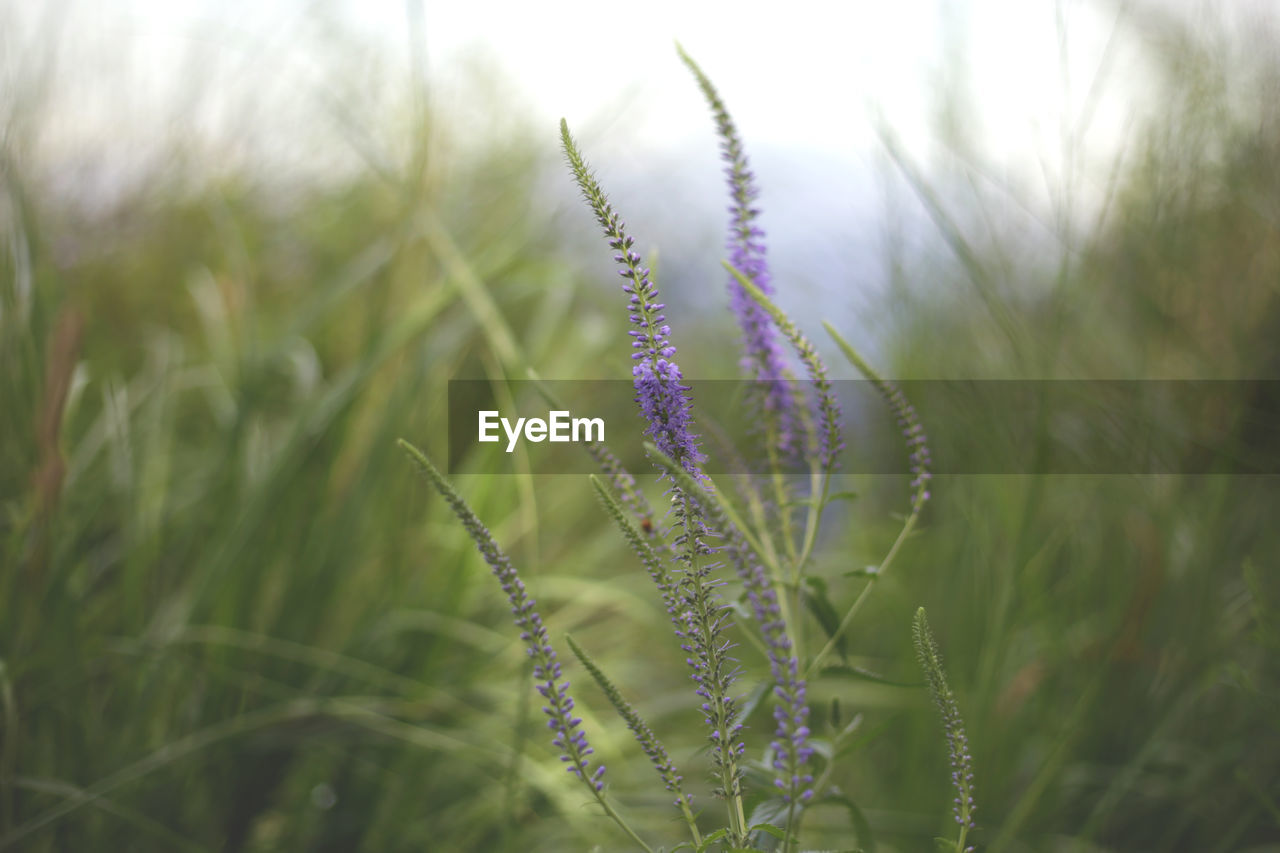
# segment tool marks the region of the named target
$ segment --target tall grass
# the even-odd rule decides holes
[[[574,319],[599,304],[534,197],[542,167],[556,162],[553,128],[521,128],[510,144],[460,139],[407,90],[395,125],[344,127],[354,167],[325,181],[288,183],[248,169],[186,170],[182,156],[102,208],[88,210],[54,186],[35,153],[41,84],[9,101],[0,183],[0,841],[1,850],[550,850],[625,847],[583,806],[545,741],[521,651],[472,545],[406,469],[393,438],[405,434],[443,456],[445,382],[452,377],[515,377],[526,363],[557,376],[625,355]],[[846,796],[815,807],[805,826],[817,843],[840,849],[869,834],[882,850],[922,850],[948,828],[950,791],[937,722],[913,665],[909,624],[918,604],[927,606],[965,716],[978,775],[980,850],[1263,850],[1280,838],[1280,694],[1275,477],[1169,476],[957,477],[940,481],[919,529],[840,649],[845,676],[810,688],[815,733],[856,728],[833,782]],[[1276,118],[1272,100],[1236,97],[1232,85],[1260,92],[1276,72],[1214,53],[1177,22],[1148,13],[1169,113],[1134,136],[1104,195],[1112,200],[1089,232],[1062,234],[1061,260],[1011,269],[1013,249],[974,238],[974,226],[1011,199],[975,194],[973,209],[939,208],[939,254],[901,259],[890,376],[1274,378],[1279,362]],[[555,632],[571,631],[682,756],[701,743],[678,658],[648,640],[667,620],[585,482],[565,477],[471,478],[465,497],[532,575]],[[849,572],[881,557],[900,528],[901,487],[850,477],[861,499],[832,507],[818,571],[835,595],[857,594],[866,578]],[[672,834],[669,797],[650,792],[646,762],[599,697],[582,690],[584,715],[632,823],[659,838]],[[1225,418],[1241,433],[1272,428],[1239,420],[1248,400],[1231,397],[1188,418]],[[746,723],[763,733],[773,725],[761,708]],[[929,195],[931,177],[911,178],[917,198]],[[926,174],[901,156],[902,174]]]
[[[394,435],[445,435],[444,383],[455,374],[500,375],[504,344],[543,352],[559,318],[533,329],[484,311],[497,300],[510,315],[557,316],[575,297],[559,285],[570,275],[544,219],[531,212],[540,149],[458,139],[406,105],[407,126],[366,127],[349,144],[370,163],[310,184],[258,171],[166,157],[106,206],[52,191],[34,147],[17,132],[48,117],[11,113],[2,174],[4,249],[0,256],[0,449],[3,736],[0,740],[0,848],[19,850],[501,849],[536,802],[556,801],[560,785],[520,758],[523,718],[511,714],[522,678],[511,644],[483,627],[496,609],[473,592],[476,561],[453,529],[421,524],[433,514],[398,464]],[[473,498],[529,554],[535,550],[533,494],[489,487]],[[398,158],[399,132],[414,140]]]
[[[1280,547],[1271,519],[1279,505],[1275,476],[1179,474],[1195,449],[1161,475],[942,477],[932,515],[912,555],[909,585],[947,639],[949,669],[964,707],[980,776],[982,840],[993,850],[1262,850],[1280,839],[1274,661],[1275,573]],[[1148,6],[1127,24],[1146,38],[1160,88],[1150,96],[1166,106],[1156,123],[1135,127],[1120,160],[1096,177],[1095,193],[1105,204],[1083,228],[1058,229],[1054,263],[1019,263],[1016,245],[981,251],[987,228],[1028,204],[1014,189],[973,191],[975,209],[943,208],[936,245],[959,259],[949,274],[902,259],[894,358],[898,375],[1038,379],[1275,379],[1280,309],[1273,100],[1239,96],[1275,76],[1274,57],[1208,31],[1193,33],[1181,19]],[[849,782],[880,803],[942,802],[948,794],[924,719],[901,712],[888,715],[873,770]],[[1152,430],[1184,433],[1213,422],[1263,455],[1275,448],[1274,430],[1250,419],[1273,391],[1267,381],[1251,387],[1227,384],[1200,410],[1172,413]],[[909,613],[909,597],[859,635],[863,649],[900,660],[903,640],[888,631]],[[1043,384],[1041,431],[1047,440],[1055,403],[1052,383]],[[990,174],[994,164],[953,159],[958,175]],[[1099,388],[1100,405],[1124,408]],[[867,552],[863,533],[846,547]],[[931,429],[947,430],[945,411]]]

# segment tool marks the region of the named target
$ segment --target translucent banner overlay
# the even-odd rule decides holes
[[[920,380],[895,383],[916,410],[928,436],[935,474],[1280,474],[1280,380],[1092,380],[1088,381]],[[603,431],[604,443],[635,474],[654,472],[644,455],[645,428],[630,380],[451,381],[448,388],[448,467],[451,474],[587,474],[599,470],[585,443]],[[742,380],[686,380],[708,474],[766,474],[771,469],[757,408],[752,401],[759,387]],[[844,380],[831,383],[842,407],[845,448],[840,456],[840,473],[890,475],[908,472],[907,450],[893,428],[896,419],[870,381]],[[782,469],[796,474],[808,472],[805,461],[788,459]],[[812,404],[814,389],[799,381],[793,387]]]

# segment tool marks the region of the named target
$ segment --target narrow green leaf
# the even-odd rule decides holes
[[[724,838],[728,835],[728,831],[725,827],[710,834],[704,838],[702,844],[697,847],[698,853],[704,853],[709,848],[711,844]]]
[[[814,753],[826,761],[830,763],[834,753],[833,745],[829,740],[822,738],[810,738],[808,742],[809,746],[813,749]]]
[[[849,817],[861,849],[868,853],[875,853],[876,847],[874,837],[869,822],[861,809],[854,800],[838,789],[832,788],[818,797],[817,802],[839,805],[844,807]]]
[[[770,694],[774,685],[770,680],[755,685],[747,695],[739,704],[739,719],[746,722],[759,706]]]
[[[858,750],[875,740],[887,731],[894,718],[892,717],[882,721],[853,740],[840,744],[833,760],[837,760]]]
[[[788,804],[780,797],[771,797],[759,803],[752,811],[747,822],[753,826],[767,824],[776,825],[784,820],[788,810]]]
[[[749,832],[762,831],[780,840],[786,841],[786,832],[781,828],[775,825],[768,823],[758,823],[749,828]]]
[[[829,639],[836,635],[839,629],[840,617],[829,597],[826,581],[818,577],[806,577],[801,597],[806,607],[815,618]],[[837,640],[835,648],[843,659],[847,657],[845,638],[841,637]]]
[[[833,676],[872,682],[896,687],[911,688],[918,688],[926,686],[924,682],[903,681],[890,678],[864,668],[848,664],[832,664],[823,667],[820,671],[823,676]]]
[[[859,577],[874,578],[879,575],[879,567],[870,565],[863,567],[850,570],[842,573],[842,577]]]

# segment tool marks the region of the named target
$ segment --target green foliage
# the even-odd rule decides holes
[[[445,382],[455,376],[561,375],[624,357],[578,332],[582,316],[623,318],[578,284],[534,191],[547,152],[523,142],[480,144],[413,114],[408,157],[380,156],[407,144],[379,126],[359,128],[363,165],[312,184],[235,170],[157,174],[96,210],[43,181],[21,116],[8,116],[0,183],[0,687],[0,850],[574,850],[622,843],[555,761],[507,613],[463,531],[405,470],[393,438],[443,435]],[[1280,707],[1280,534],[1274,478],[1172,473],[1158,476],[939,476],[932,501],[902,520],[903,488],[886,478],[838,476],[828,492],[777,502],[821,516],[823,529],[793,554],[734,490],[686,484],[777,576],[803,640],[821,789],[802,818],[807,847],[922,850],[953,831],[950,784],[936,717],[919,688],[904,627],[922,601],[947,644],[949,690],[963,709],[981,785],[981,823],[971,839],[981,850],[1262,850],[1280,834],[1276,709]],[[1209,51],[1195,34],[1150,3],[1135,14],[1151,40],[1161,121],[1135,127],[1123,160],[1108,166],[1095,221],[1081,229],[1064,186],[1051,223],[1024,246],[1001,217],[1041,204],[1010,185],[958,198],[947,189],[1002,170],[957,151],[955,173],[911,160],[886,132],[890,159],[938,233],[888,243],[895,288],[881,314],[884,377],[1273,378],[1280,369],[1280,253],[1275,99],[1253,96],[1277,72]],[[516,477],[463,483],[468,502],[529,570],[555,635],[570,629],[686,769],[700,840],[682,849],[716,850],[728,837],[701,770],[703,737],[648,559],[658,549],[615,485],[596,487],[624,537],[602,520],[587,484],[567,478]],[[629,824],[647,839],[684,837],[645,757],[594,690],[581,704]],[[1174,431],[1212,422],[1247,446],[1275,449],[1254,387],[1224,385],[1212,406],[1168,415]],[[781,845],[787,820],[758,749],[747,766],[751,843]],[[748,618],[733,636],[744,667],[743,719],[753,736],[770,729],[768,679]],[[1034,437],[1051,437],[1053,396],[1046,388]],[[665,488],[642,476],[632,500],[646,503]],[[944,407],[927,424],[934,435],[961,421]],[[730,356],[700,365],[707,375],[733,375]],[[680,338],[703,331],[691,317]]]
[[[58,196],[43,185],[38,165],[7,134],[0,184],[0,577],[0,687],[0,850],[525,850],[543,815],[557,810],[569,783],[537,763],[547,749],[524,741],[539,721],[515,699],[526,692],[517,648],[497,632],[504,610],[488,598],[477,557],[405,474],[395,435],[443,435],[445,382],[459,373],[489,374],[495,339],[545,353],[539,336],[568,321],[492,323],[458,295],[470,285],[525,316],[558,316],[547,305],[574,306],[575,294],[550,287],[572,275],[546,222],[528,215],[540,152],[471,143],[466,158],[451,152],[447,129],[411,127],[416,146],[452,160],[451,169],[418,174],[410,162],[389,173],[357,168],[317,184],[255,173],[158,172],[96,211],[90,198]],[[539,507],[530,496],[485,486],[471,496],[477,509],[503,531],[524,530]],[[569,516],[592,511],[590,498],[550,487],[540,495]],[[368,142],[391,147],[390,129],[367,127]],[[574,830],[557,825],[549,835],[564,841]],[[516,536],[522,553],[537,541]]]

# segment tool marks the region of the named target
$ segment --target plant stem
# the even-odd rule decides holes
[[[795,821],[796,813],[796,798],[793,796],[788,806],[787,820],[783,828],[784,832],[783,853],[790,853],[793,848],[792,841],[797,840],[798,832],[793,832],[793,825]]]
[[[820,667],[850,624],[877,580],[883,576],[913,528],[919,516],[919,504],[911,512],[887,554],[861,591],[826,643],[806,669],[805,678],[811,677]]]
[[[612,807],[602,792],[596,790],[588,781],[588,785],[591,789],[597,801],[602,807],[608,816],[647,853],[654,853],[653,849],[646,843]]]
[[[793,578],[797,577],[802,566],[807,562],[815,544],[821,514],[828,495],[831,473],[822,471],[816,459],[811,465],[810,478],[810,493],[811,499],[806,519],[806,525],[802,549],[793,569]]]

